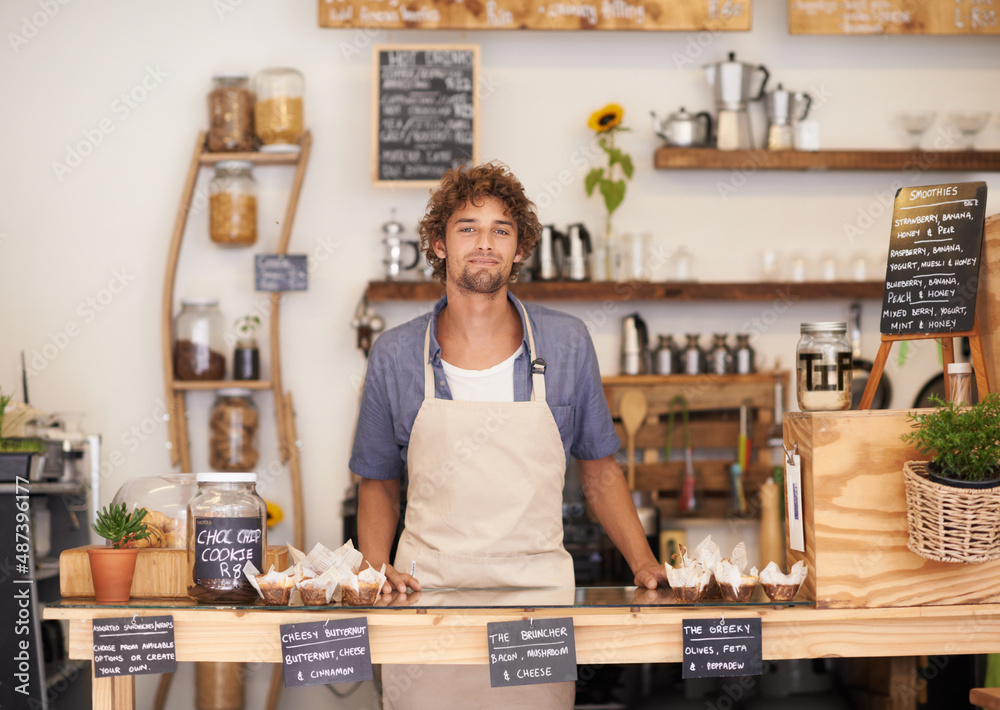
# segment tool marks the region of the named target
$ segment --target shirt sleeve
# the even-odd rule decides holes
[[[384,480],[398,478],[402,475],[404,467],[401,457],[401,450],[394,434],[392,409],[387,384],[392,375],[377,339],[370,354],[349,465],[351,471],[361,477]]]
[[[621,441],[615,431],[611,415],[604,392],[595,348],[586,327],[580,324],[581,345],[578,349],[577,394],[574,422],[574,438],[570,451],[574,458],[584,460],[597,460],[613,454],[621,448]]]

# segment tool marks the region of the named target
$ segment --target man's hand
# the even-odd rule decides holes
[[[408,574],[396,571],[392,566],[387,564],[385,570],[386,580],[382,588],[382,594],[389,594],[395,590],[402,594],[406,594],[408,586],[415,591],[421,591],[422,587],[417,579]],[[380,565],[374,568],[379,569]]]
[[[653,562],[645,565],[635,571],[635,584],[637,587],[652,590],[660,586],[664,587],[668,587],[665,565]]]

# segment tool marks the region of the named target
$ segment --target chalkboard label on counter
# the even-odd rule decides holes
[[[713,619],[683,620],[682,632],[683,636],[683,678],[747,676],[762,674],[762,635],[761,618]]]
[[[265,254],[257,254],[255,258],[255,290],[260,291],[278,292],[289,291],[303,291],[308,289],[308,272],[307,255]]]
[[[94,676],[98,678],[113,676],[171,673],[177,669],[173,616],[142,617],[135,616],[120,618],[94,618],[93,625]]]
[[[249,561],[259,570],[263,569],[262,523],[260,518],[196,517],[195,522],[195,553],[194,574],[195,580],[236,579],[243,579],[243,569]]]
[[[280,634],[282,649],[284,682],[286,687],[331,684],[353,681],[364,681],[373,679],[367,620],[362,617],[358,618],[280,625]]]
[[[507,622],[487,623],[491,687],[500,687],[573,681],[577,679],[576,651],[572,618],[560,618]]]
[[[474,45],[422,46],[379,46],[375,48],[375,115],[373,171],[375,184],[422,186],[434,186],[447,170],[477,161],[479,47]]]
[[[894,203],[880,331],[886,335],[902,335],[967,332],[973,329],[985,214],[987,186],[985,182],[974,182],[902,188],[897,191]]]

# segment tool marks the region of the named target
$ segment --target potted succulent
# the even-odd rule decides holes
[[[87,548],[97,603],[126,603],[129,599],[138,550],[133,544],[149,535],[143,519],[147,512],[145,508],[138,508],[129,513],[125,504],[107,506],[98,513],[93,528],[98,535],[108,541],[106,546]]]
[[[904,466],[909,530],[908,549],[926,558],[944,562],[983,562],[1000,558],[1000,394],[991,393],[974,405],[946,403],[937,398],[931,400],[937,406],[929,412],[911,414],[910,419],[914,430],[902,435],[903,441],[913,444],[921,454],[932,457],[930,461],[907,461]]]
[[[13,398],[13,394],[5,394],[0,390],[0,481],[14,481],[19,477],[25,479],[30,479],[33,460],[39,471],[44,462],[45,445],[42,440],[35,438],[4,436],[4,429],[12,430],[19,417],[24,415],[22,411],[17,418],[7,419],[7,410]]]

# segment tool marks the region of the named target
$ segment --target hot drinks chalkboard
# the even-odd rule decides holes
[[[976,182],[900,188],[895,197],[880,329],[883,335],[905,335],[966,332],[973,328],[985,213],[987,188],[985,182]]]
[[[478,80],[479,46],[380,46],[375,48],[374,61],[375,72],[374,103],[375,124],[373,168],[375,185],[433,186],[447,170],[478,161]]]

